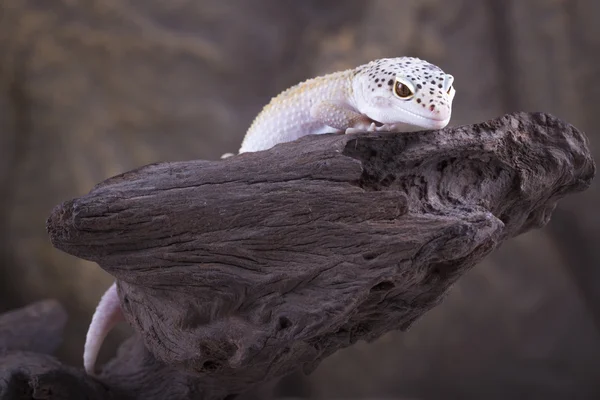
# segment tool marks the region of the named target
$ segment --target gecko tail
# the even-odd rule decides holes
[[[117,292],[116,283],[113,283],[107,290],[102,297],[96,309],[87,333],[84,349],[83,362],[85,371],[90,375],[94,375],[94,370],[99,351],[105,338],[118,322],[124,320]]]

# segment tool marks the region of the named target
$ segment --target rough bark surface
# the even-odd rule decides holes
[[[452,282],[505,240],[547,223],[559,198],[587,189],[596,171],[584,134],[552,115],[515,113],[484,123],[430,132],[310,136],[263,152],[239,155],[222,161],[199,161],[153,164],[104,181],[86,195],[56,207],[47,222],[52,243],[63,251],[95,262],[117,278],[121,303],[128,321],[139,334],[123,345],[116,358],[106,365],[100,378],[104,386],[43,356],[9,353],[2,358],[3,384],[11,388],[5,399],[43,379],[52,394],[51,376],[56,376],[59,392],[69,378],[91,398],[223,398],[240,393],[257,384],[301,368],[308,373],[325,357],[360,340],[372,340],[391,330],[406,330],[416,319],[440,302]]]

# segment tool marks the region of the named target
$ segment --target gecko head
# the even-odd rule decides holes
[[[445,127],[449,122],[451,116],[452,102],[456,92],[453,85],[454,79],[452,75],[447,74],[438,67],[426,61],[411,57],[401,57],[376,60],[358,68],[353,80],[353,90],[355,103],[358,110],[376,123],[390,124],[404,131],[412,131],[438,129]]]

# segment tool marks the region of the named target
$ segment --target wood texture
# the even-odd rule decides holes
[[[150,398],[184,398],[221,399],[300,368],[310,373],[323,358],[360,340],[372,340],[391,330],[403,330],[441,301],[452,283],[505,240],[546,224],[559,198],[588,188],[596,170],[584,135],[573,126],[544,113],[515,113],[484,123],[431,132],[309,136],[263,152],[243,154],[221,161],[196,161],[153,164],[104,181],[87,194],[56,207],[46,223],[53,245],[62,250],[95,262],[118,279],[119,295],[127,320],[139,334],[124,344],[118,356],[105,367],[101,379],[122,396]]]

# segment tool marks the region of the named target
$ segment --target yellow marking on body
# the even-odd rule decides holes
[[[347,84],[342,86],[345,92],[342,97],[349,98],[352,96],[352,86],[351,81],[355,74],[355,69],[349,69],[313,78],[308,79],[293,86],[285,90],[271,100],[254,119],[248,130],[249,131],[257,124],[265,118],[269,117],[271,112],[276,110],[282,106],[286,106],[290,103],[294,102],[300,97],[310,91],[326,85],[329,82],[337,81],[342,82],[347,79]]]

